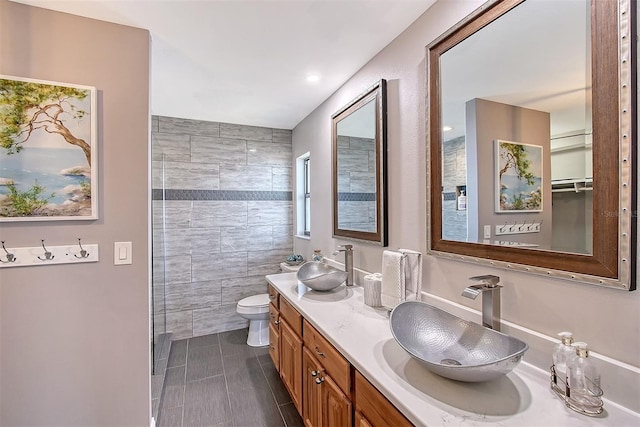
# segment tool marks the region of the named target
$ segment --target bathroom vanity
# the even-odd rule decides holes
[[[412,425],[355,367],[293,306],[294,302],[281,295],[285,290],[278,287],[268,276],[270,305],[270,339],[269,353],[294,404],[308,427],[333,426],[364,426],[395,426],[400,427]],[[300,290],[310,289],[301,284]]]
[[[313,291],[298,281],[294,272],[267,276],[271,301],[271,336],[270,353],[297,408],[308,426],[335,425],[357,426],[452,425],[485,425],[492,422],[508,426],[536,426],[543,425],[566,426],[640,426],[640,416],[606,400],[604,417],[590,418],[568,410],[549,388],[549,374],[524,362],[506,376],[485,383],[464,383],[443,378],[430,372],[413,359],[396,343],[390,330],[387,310],[365,306],[362,288],[340,286],[329,292]]]

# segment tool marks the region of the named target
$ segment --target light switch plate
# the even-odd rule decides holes
[[[114,242],[114,265],[121,265],[132,264],[132,242]]]

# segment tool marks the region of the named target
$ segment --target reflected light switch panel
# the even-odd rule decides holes
[[[132,264],[132,242],[114,242],[114,265]]]

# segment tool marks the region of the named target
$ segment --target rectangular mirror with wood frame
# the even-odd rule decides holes
[[[564,1],[528,0],[490,0],[427,47],[428,245],[433,255],[626,290],[635,290],[637,203],[636,171],[637,113],[636,104],[637,48],[635,44],[636,2],[625,0],[586,0]]]
[[[370,242],[386,246],[388,241],[387,224],[386,121],[386,80],[377,82],[332,116],[333,236]]]

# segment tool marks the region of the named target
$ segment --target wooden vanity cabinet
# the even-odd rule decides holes
[[[294,404],[299,413],[302,413],[302,352],[303,342],[301,338],[302,332],[302,316],[284,299],[280,299],[279,347],[279,368],[280,376],[291,397]]]
[[[308,325],[305,320],[304,327],[305,346],[303,348],[303,409],[302,416],[306,427],[352,426],[352,405],[349,395],[337,385],[329,373],[327,366],[340,365],[346,363],[350,371],[350,365],[338,352],[339,361],[332,361],[336,354],[323,352],[324,348],[313,345],[309,347],[307,337]],[[321,358],[328,362],[326,367],[320,360]]]
[[[410,422],[333,347],[286,299],[282,298],[274,288],[269,285],[270,309],[269,313],[270,319],[269,329],[270,337],[269,353],[296,408],[303,418],[306,427],[398,427],[413,426]]]
[[[270,302],[269,307],[269,354],[277,370],[279,371],[279,351],[280,347],[279,342],[279,326],[280,322],[279,305],[279,293],[270,285],[268,285],[268,293]]]
[[[280,319],[279,314],[279,310],[271,303],[269,306],[269,353],[272,360],[278,372],[280,364],[279,359],[280,348],[279,339],[280,334],[279,329]]]

